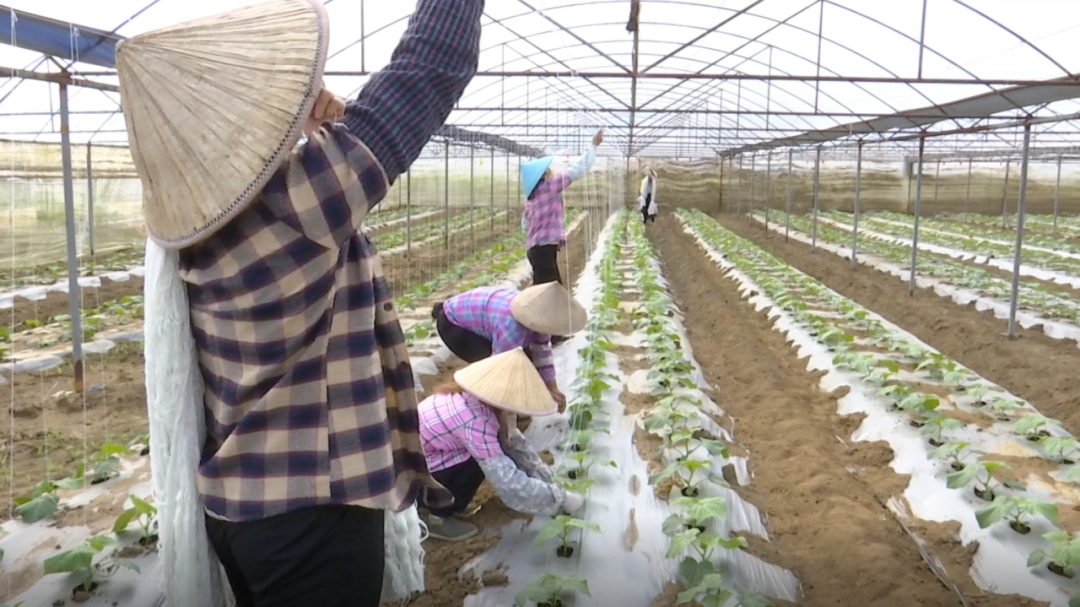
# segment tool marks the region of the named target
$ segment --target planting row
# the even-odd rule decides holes
[[[921,248],[955,257],[971,259],[980,264],[988,264],[1011,272],[1015,245],[978,236],[964,236],[920,227],[919,242]],[[1025,246],[1023,250],[1022,261],[1029,271],[1023,273],[1080,287],[1080,257],[1065,256],[1057,253]],[[860,218],[860,237],[864,234],[871,236],[886,235],[898,237],[909,246],[915,230],[909,225],[871,215]],[[847,230],[852,221],[851,214],[835,211],[823,215]],[[1040,270],[1042,275],[1032,272],[1031,269]]]
[[[891,467],[912,478],[904,494],[915,516],[927,521],[959,521],[961,542],[979,542],[971,576],[987,591],[1018,594],[1064,606],[1080,586],[1071,580],[1073,567],[1080,566],[1080,541],[1071,534],[1080,524],[1073,510],[1080,469],[1072,463],[1080,454],[1080,443],[1030,405],[980,377],[875,314],[836,293],[699,212],[682,210],[677,213],[686,231],[737,282],[750,302],[776,319],[774,329],[788,335],[813,370],[827,370],[820,385],[828,391],[847,385],[851,391],[838,401],[842,414],[863,413],[866,417],[853,439],[888,441],[896,456]]]
[[[924,253],[917,256],[918,286],[927,286],[963,305],[975,301],[979,310],[992,309],[997,317],[1007,317],[1011,286],[1010,281],[982,268],[951,259],[946,256]],[[1018,293],[1019,320],[1023,327],[1040,325],[1050,337],[1080,340],[1080,328],[1077,324],[1080,301],[1062,292],[1037,284],[1020,283]],[[911,247],[871,237],[859,240],[859,262],[906,279],[910,267]],[[818,246],[843,257],[850,258],[851,232],[819,220],[817,228]],[[813,228],[811,219],[793,215],[790,219],[792,230],[792,237],[810,243]],[[771,229],[783,233],[785,226],[770,224]],[[763,217],[759,214],[754,216],[754,220],[763,221]]]
[[[446,230],[452,235],[467,228],[471,225],[479,226],[504,215],[505,211],[493,212],[486,208],[474,209],[471,216],[469,212],[461,212],[451,215],[448,221],[438,221],[427,219],[418,225],[412,225],[411,228],[399,227],[391,231],[382,231],[371,237],[379,252],[393,252],[409,242],[410,237],[413,244],[423,243],[442,238]]]
[[[957,235],[991,241],[995,244],[1010,246],[1015,240],[1015,229],[997,224],[998,218],[983,217],[983,223],[973,223],[946,218],[920,218],[920,228],[924,226],[929,230],[939,231],[949,235]],[[1026,234],[1024,239],[1025,251],[1043,249],[1047,252],[1068,256],[1080,253],[1080,244],[1052,234],[1040,233],[1046,226],[1038,216],[1025,215]],[[873,214],[882,220],[905,224],[912,223],[912,216],[894,212],[879,212]],[[1016,220],[1015,216],[1010,219],[1014,227]],[[922,229],[919,236],[922,238]]]

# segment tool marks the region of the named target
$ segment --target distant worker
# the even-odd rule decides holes
[[[558,388],[551,347],[551,337],[571,335],[582,329],[587,321],[587,313],[562,285],[552,282],[530,287],[522,291],[505,287],[483,287],[464,292],[434,306],[432,314],[440,338],[455,355],[469,363],[476,362],[520,347],[524,348],[561,410],[565,408],[566,398]]]
[[[650,220],[655,223],[658,210],[656,198],[657,186],[657,176],[655,171],[651,166],[646,169],[646,174],[641,183],[640,195],[638,200],[639,210],[642,213],[643,223],[648,223]]]
[[[521,225],[527,232],[526,243],[527,257],[532,267],[534,285],[555,282],[565,285],[558,267],[557,254],[566,244],[562,191],[572,183],[584,177],[595,161],[596,149],[604,141],[602,128],[594,136],[588,149],[566,173],[556,174],[549,168],[553,160],[551,156],[532,161],[521,165],[521,181],[526,203]]]
[[[477,70],[483,0],[419,0],[389,64],[370,78],[358,96],[347,103],[322,87],[330,24],[321,0],[275,0],[130,38],[117,44],[116,62],[132,156],[142,183],[144,215],[148,229],[146,293],[146,383],[153,437],[153,479],[161,510],[165,584],[173,607],[213,607],[219,558],[239,607],[298,605],[377,607],[383,591],[387,513],[407,511],[421,494],[429,504],[452,504],[452,496],[430,475],[423,452],[413,374],[392,293],[371,240],[361,231],[365,218],[445,121]]]
[[[553,474],[505,414],[539,417],[555,413],[556,405],[537,372],[521,348],[516,348],[456,371],[453,381],[436,388],[434,394],[420,403],[420,431],[429,468],[435,478],[453,494],[455,501],[451,507],[421,509],[431,537],[448,541],[461,541],[476,535],[478,527],[453,517],[467,509],[482,482],[487,479],[505,505],[513,510],[528,514],[555,515],[560,509],[572,513],[584,506],[584,498],[551,483]]]

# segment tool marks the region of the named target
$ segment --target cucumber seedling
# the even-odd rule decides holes
[[[1066,531],[1059,530],[1042,535],[1044,538],[1053,542],[1053,547],[1049,553],[1040,548],[1031,553],[1027,562],[1028,567],[1037,566],[1049,560],[1047,568],[1052,572],[1063,577],[1072,578],[1074,574],[1074,567],[1080,564],[1080,539],[1074,537]]]
[[[1059,524],[1058,511],[1056,504],[1033,498],[1000,495],[995,497],[992,505],[976,512],[976,517],[980,527],[984,529],[1003,519],[1008,521],[1010,527],[1019,534],[1028,534],[1031,529],[1028,523],[1033,516],[1042,515],[1055,525]]]
[[[551,574],[546,574],[528,583],[515,597],[516,607],[523,607],[531,601],[539,607],[564,607],[563,597],[566,592],[577,592],[591,597],[587,580],[581,577],[563,576],[558,576]]]
[[[539,548],[552,539],[558,539],[559,543],[556,549],[556,554],[562,558],[569,558],[573,555],[574,549],[569,539],[572,532],[577,529],[600,532],[600,527],[595,523],[576,518],[566,514],[562,514],[555,517],[538,532],[533,544],[533,548]]]

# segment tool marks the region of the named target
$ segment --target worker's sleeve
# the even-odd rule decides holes
[[[517,466],[532,478],[547,482],[550,482],[553,477],[553,473],[536,451],[532,449],[524,435],[514,427],[501,442],[504,453],[514,461]]]
[[[547,383],[552,383],[556,381],[556,376],[550,339],[546,336],[541,336],[534,334],[525,348],[527,354],[542,378]]]
[[[528,223],[527,214],[523,212],[522,217],[521,224],[523,232],[528,230]]]
[[[586,151],[575,163],[568,172],[571,182],[581,180],[591,168],[595,161],[596,155],[596,146],[590,143]]]
[[[424,146],[443,124],[477,70],[481,25],[480,20],[485,0],[420,0],[388,65],[372,77],[355,100],[347,104],[344,123],[372,152],[382,165],[390,184],[405,171],[420,154]]]
[[[529,514],[555,515],[565,500],[565,490],[555,485],[530,477],[518,467],[510,457],[502,455],[478,462],[487,479],[506,506],[518,512]]]

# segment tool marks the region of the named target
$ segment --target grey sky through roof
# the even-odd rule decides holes
[[[637,35],[627,30],[630,0],[487,0],[479,73],[447,123],[542,150],[574,148],[601,125],[620,154],[634,156],[709,157],[738,150],[776,149],[792,145],[852,145],[861,135],[883,147],[910,153],[912,143],[895,143],[896,138],[925,130],[953,132],[1029,116],[1067,116],[1079,111],[1080,85],[1030,86],[1039,81],[1067,78],[1080,71],[1080,57],[1070,43],[1080,25],[1080,5],[1049,0],[720,0],[708,1],[644,0]],[[386,64],[415,3],[407,0],[331,0],[326,3],[332,26],[327,85],[341,94],[355,95],[373,71]],[[250,3],[246,1],[193,2],[136,0],[9,0],[11,8],[106,31],[126,36]],[[59,141],[57,86],[12,78],[0,86],[0,138]],[[126,139],[118,94],[90,89],[71,90],[72,142],[124,143]],[[942,152],[1015,146],[1019,140],[1013,133],[979,131],[926,140],[928,150]],[[59,63],[17,46],[0,47],[0,66],[56,73]],[[1074,122],[1040,124],[1035,130],[1035,145],[1064,146],[1079,144]],[[115,83],[115,78],[98,66],[76,63],[72,72],[100,82]],[[940,120],[942,112],[958,118]],[[994,91],[1017,89],[1004,96]]]

